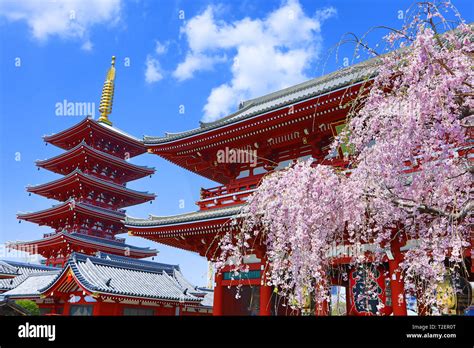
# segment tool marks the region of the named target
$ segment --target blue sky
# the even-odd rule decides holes
[[[268,0],[220,1],[189,0],[127,1],[114,0],[92,1],[61,0],[41,1],[3,0],[0,6],[0,241],[36,239],[51,230],[25,222],[18,224],[15,213],[47,208],[56,202],[39,196],[29,196],[24,187],[29,184],[41,184],[58,176],[36,168],[33,161],[58,155],[62,150],[44,144],[41,136],[65,129],[80,121],[85,115],[57,116],[56,104],[65,101],[94,103],[96,115],[105,74],[113,54],[117,56],[117,73],[114,105],[111,119],[116,126],[138,137],[182,131],[197,127],[200,121],[211,121],[234,111],[241,100],[259,96],[335,70],[347,63],[356,62],[368,58],[365,54],[353,56],[354,45],[341,46],[337,55],[332,49],[346,32],[362,35],[373,26],[382,25],[399,28],[403,25],[403,12],[414,2],[395,0],[272,1]],[[213,187],[219,185],[152,155],[143,155],[133,159],[133,163],[156,167],[157,173],[151,178],[146,178],[130,183],[131,188],[150,191],[159,195],[153,203],[128,208],[128,215],[145,218],[149,213],[160,215],[177,214],[195,210],[200,187]],[[160,245],[138,238],[126,237],[131,244],[157,247],[161,252],[154,260],[180,265],[185,275],[197,285],[206,285],[207,264],[204,259],[192,253]],[[468,22],[472,22],[473,8],[470,1],[453,0],[454,4]],[[387,32],[377,31],[370,35],[369,42],[374,47]],[[376,48],[383,52],[383,44]],[[2,247],[0,258],[5,256]]]

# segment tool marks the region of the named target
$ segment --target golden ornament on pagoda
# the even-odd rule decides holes
[[[108,119],[108,115],[112,114],[112,108],[114,92],[115,68],[115,56],[112,56],[111,66],[107,73],[102,92],[99,109],[100,115],[98,121],[106,124],[112,126],[112,122]]]

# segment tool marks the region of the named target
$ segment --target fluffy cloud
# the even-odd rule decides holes
[[[145,74],[145,81],[150,84],[160,81],[163,77],[162,69],[158,60],[148,55],[147,58],[145,65],[146,65]]]
[[[157,57],[164,54],[168,51],[168,43],[162,43],[156,40],[155,49],[153,55],[148,55],[146,59],[145,66],[146,66],[145,73],[145,81],[150,84],[157,82],[163,79],[164,72],[159,61]]]
[[[89,51],[93,46],[89,39],[89,31],[92,26],[100,24],[114,24],[118,22],[120,18],[121,6],[121,0],[103,0],[99,1],[91,0],[61,0],[49,1],[27,0],[8,0],[0,2],[0,15],[11,21],[22,21],[26,22],[31,31],[34,38],[43,41],[47,39],[51,36],[57,36],[70,39],[73,38],[83,41],[82,48]]]
[[[312,16],[305,14],[298,0],[289,0],[262,19],[254,19],[246,18],[230,23],[215,19],[216,8],[210,6],[202,13],[190,19],[180,31],[186,37],[189,49],[183,62],[178,65],[172,75],[179,80],[185,80],[193,77],[196,72],[212,69],[215,64],[227,61],[232,73],[232,80],[219,86],[212,90],[204,107],[203,121],[207,122],[215,120],[234,111],[239,102],[254,97],[298,83],[309,78],[305,73],[310,65],[319,55],[321,48],[321,23],[336,14],[335,8],[326,8],[317,12]]]
[[[178,65],[173,74],[174,77],[181,81],[192,78],[196,71],[211,70],[216,63],[220,62],[224,62],[227,58],[224,56],[213,56],[197,53],[188,53],[184,61]]]
[[[155,53],[158,55],[165,54],[167,52],[168,48],[168,43],[164,43],[164,44],[158,41],[156,41],[155,48]]]

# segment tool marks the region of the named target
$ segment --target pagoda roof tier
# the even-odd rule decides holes
[[[77,168],[84,170],[88,168],[92,171],[96,164],[103,168],[108,167],[111,171],[115,171],[122,174],[113,180],[122,183],[138,179],[146,176],[151,175],[155,172],[154,168],[144,166],[140,166],[130,163],[125,160],[89,146],[84,140],[76,146],[57,156],[44,160],[36,160],[37,166],[51,171],[56,173],[65,175]]]
[[[62,271],[52,283],[40,290],[44,296],[49,296],[53,293],[69,293],[70,291],[81,290],[94,297],[138,299],[144,301],[152,301],[173,303],[178,302],[199,306],[203,298],[201,298],[188,294],[185,288],[178,282],[174,276],[156,266],[148,265],[152,262],[141,265],[131,264],[116,260],[90,256],[77,253],[73,253]],[[176,268],[173,272],[180,272]]]
[[[69,254],[74,251],[79,252],[84,252],[88,251],[89,254],[100,252],[121,255],[128,255],[132,258],[143,258],[157,255],[157,250],[146,247],[136,247],[115,239],[108,239],[77,233],[69,233],[64,231],[57,233],[53,233],[46,237],[38,240],[28,241],[24,242],[20,241],[8,243],[7,247],[13,249],[24,251],[36,250],[39,255],[47,256],[53,250],[58,253],[65,255]]]
[[[69,199],[69,200],[50,208],[35,212],[25,213],[18,213],[16,218],[23,220],[39,224],[40,225],[46,225],[58,229],[67,229],[67,227],[72,228],[76,220],[91,220],[103,223],[107,223],[114,227],[114,234],[123,233],[123,225],[121,221],[125,218],[125,213],[122,211],[115,211],[108,209],[102,208],[83,202],[78,202],[73,199]]]
[[[51,182],[39,185],[27,187],[27,191],[33,193],[49,198],[55,199],[61,201],[67,201],[72,197],[76,200],[88,199],[86,197],[93,192],[107,195],[109,199],[113,199],[114,208],[121,208],[146,202],[154,199],[155,195],[150,193],[133,190],[121,185],[118,185],[91,175],[85,174],[81,170],[77,169],[67,175]],[[95,201],[90,204],[97,204]]]
[[[134,218],[127,216],[125,220],[125,226],[128,230],[130,235],[142,237],[163,244],[199,253],[202,256],[210,256],[217,248],[218,240],[216,239],[217,235],[224,233],[234,228],[232,221],[240,214],[243,204],[228,207],[209,209],[194,212],[171,216],[156,216],[152,215],[147,219]]]
[[[148,147],[148,152],[156,154],[179,166],[222,184],[228,184],[246,170],[251,171],[255,168],[262,168],[268,171],[286,161],[311,156],[323,162],[328,156],[332,139],[337,133],[337,126],[345,120],[350,104],[359,96],[364,85],[369,86],[375,74],[378,60],[371,60],[360,64],[247,102],[238,112],[213,123],[201,124],[200,128],[185,132],[158,137],[144,136],[144,144]],[[329,158],[327,164],[338,165],[332,162],[339,159]],[[237,151],[241,155],[230,154],[231,150]],[[366,87],[363,92],[368,92]]]
[[[94,147],[122,158],[126,153],[129,158],[145,153],[146,149],[141,140],[132,136],[117,128],[106,124],[102,122],[98,122],[87,116],[87,118],[67,129],[55,134],[44,136],[43,139],[47,142],[66,150],[71,149],[83,141]]]

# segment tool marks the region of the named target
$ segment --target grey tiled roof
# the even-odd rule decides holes
[[[211,289],[211,291],[206,292],[202,301],[201,300],[201,305],[204,306],[213,308],[213,303],[214,293]]]
[[[161,226],[177,224],[187,222],[199,221],[226,217],[230,218],[238,214],[243,206],[243,204],[239,204],[228,207],[203,210],[182,214],[170,216],[158,216],[150,215],[148,219],[135,218],[127,216],[125,220],[125,226],[131,226],[135,227],[142,226]]]
[[[173,274],[175,270],[179,270],[179,265],[166,264],[157,262],[137,259],[132,258],[124,256],[120,256],[102,252],[96,253],[96,257],[106,260],[111,260],[111,261],[123,263],[123,264],[139,268],[139,269],[156,271],[159,272],[163,271],[171,275]]]
[[[314,79],[278,91],[264,96],[246,101],[239,110],[228,116],[211,123],[201,123],[200,128],[198,128],[178,133],[166,133],[165,136],[144,136],[143,141],[145,145],[155,145],[168,142],[197,134],[227,125],[276,109],[310,98],[330,92],[370,78],[376,75],[378,65],[381,60],[377,57]]]
[[[58,268],[35,264],[20,262],[5,260],[1,261],[6,263],[13,267],[15,267],[18,271],[19,275],[14,278],[6,279],[0,279],[0,291],[4,291],[12,289],[17,286],[27,278],[29,274],[34,273],[52,271],[59,270]]]
[[[239,110],[225,117],[209,123],[201,123],[199,128],[177,133],[166,133],[165,136],[144,136],[143,141],[144,145],[156,145],[173,141],[221,127],[286,106],[311,98],[319,96],[372,78],[376,76],[378,72],[378,68],[383,62],[382,57],[396,53],[401,54],[406,50],[410,49],[409,46],[398,49],[359,63],[290,87],[256,98],[243,102]],[[463,36],[463,31],[453,30]],[[474,23],[468,23],[469,26],[474,27]]]
[[[199,288],[189,282],[184,276],[179,269],[174,270],[173,276],[180,285],[182,288],[187,289],[188,293],[190,293],[199,294],[203,292],[197,289]]]
[[[128,248],[131,250],[144,252],[155,253],[158,251],[149,247],[140,247],[120,242],[120,241],[102,238],[83,234],[75,233],[73,233],[69,234],[75,238],[76,238],[95,243],[99,244],[103,244],[107,246],[109,245],[115,247],[124,248],[122,249]]]
[[[5,262],[0,260],[0,276],[14,276],[18,275],[18,271],[16,267],[12,266]]]
[[[185,289],[177,282],[175,278],[159,267],[140,265],[134,262],[127,263],[122,260],[116,260],[97,257],[93,257],[77,253],[73,253],[62,273],[66,272],[70,268],[83,287],[92,292],[96,292],[111,295],[173,301],[182,301],[200,303],[201,299],[193,295],[185,294]],[[48,288],[44,288],[40,291],[45,292]]]
[[[158,271],[164,271],[175,279],[182,289],[188,290],[186,293],[199,297],[201,300],[201,305],[213,307],[213,290],[211,289],[199,287],[194,285],[185,278],[180,269],[179,265],[174,265],[166,264],[150,261],[142,260],[100,252],[96,254],[96,257],[104,259],[119,262],[130,265],[136,266],[140,269],[152,269]]]
[[[58,270],[53,271],[37,272],[30,273],[19,285],[3,294],[6,297],[20,297],[18,298],[27,297],[32,297],[41,296],[39,290],[47,286],[52,283],[60,272],[59,268]]]

